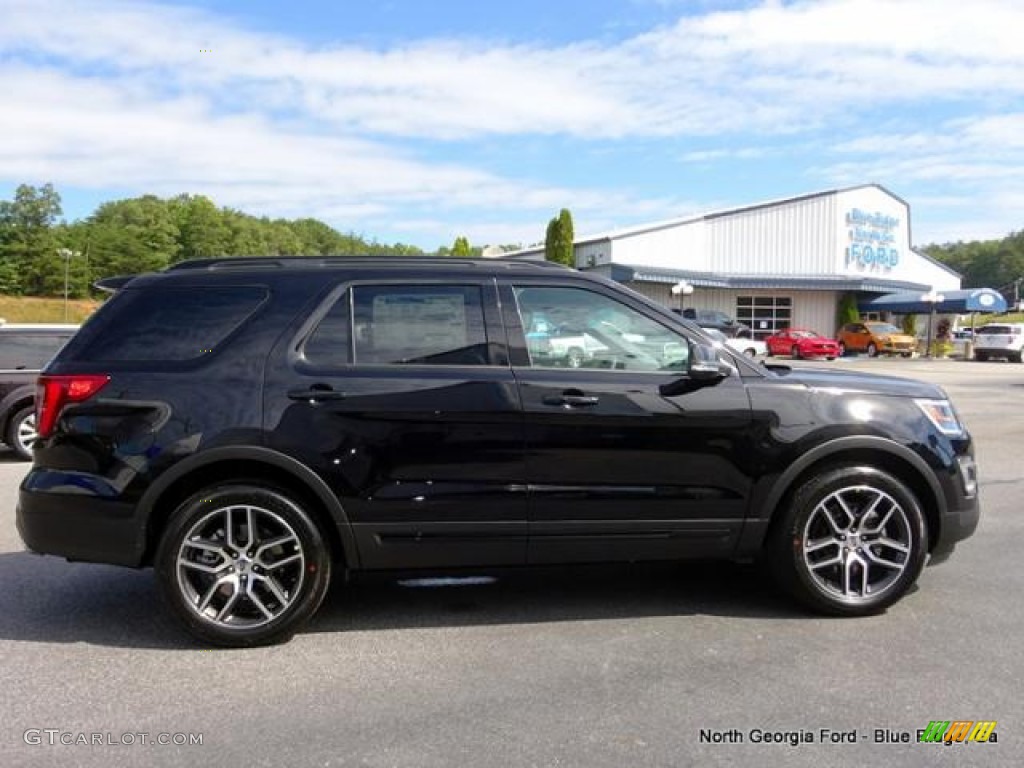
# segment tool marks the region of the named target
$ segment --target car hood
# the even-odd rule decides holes
[[[893,376],[812,368],[792,368],[787,371],[780,368],[772,370],[789,382],[798,382],[813,390],[825,390],[836,393],[869,394],[921,398],[934,398],[943,399],[947,397],[944,391],[939,386],[923,381]]]

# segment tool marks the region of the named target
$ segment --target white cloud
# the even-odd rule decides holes
[[[1024,146],[1024,115],[998,113],[1024,96],[1024,57],[1019,54],[1019,30],[1024,28],[1024,2],[990,0],[835,0],[764,3],[735,10],[708,10],[611,45],[585,41],[561,45],[513,44],[474,39],[425,40],[392,46],[312,45],[291,37],[255,30],[198,8],[112,0],[0,0],[0,82],[5,82],[4,140],[0,145],[0,179],[40,179],[91,188],[119,187],[170,194],[186,191],[210,194],[220,203],[275,215],[305,214],[358,220],[365,228],[394,218],[399,205],[426,227],[440,209],[461,214],[469,221],[498,221],[492,240],[522,240],[523,220],[568,204],[585,219],[626,223],[675,215],[687,206],[674,196],[622,190],[608,178],[588,189],[511,177],[452,159],[460,146],[489,137],[551,136],[618,143],[630,138],[736,140],[739,148],[675,149],[671,157],[706,163],[764,157],[750,142],[783,134],[836,138],[837,163],[813,166],[808,176],[854,182],[897,177],[912,182],[957,179],[976,188],[988,182],[991,201],[1019,200],[1021,155],[997,155]],[[861,115],[970,103],[979,115],[971,122],[947,122],[940,133],[916,126],[848,139],[842,135],[848,124],[864,133]]]

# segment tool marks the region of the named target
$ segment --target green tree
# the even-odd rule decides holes
[[[859,321],[860,317],[857,294],[849,292],[843,295],[840,300],[837,307],[837,326],[842,326],[846,324]]]
[[[111,202],[102,204],[88,221],[89,226],[90,257],[99,275],[131,274],[162,269],[179,259],[181,251],[179,243],[180,233],[172,208],[166,201],[151,195]]]
[[[547,226],[545,242],[545,259],[551,261],[569,266],[575,266],[575,262],[573,246],[574,236],[574,228],[571,214],[568,209],[563,208],[557,217],[551,219]]]
[[[60,197],[51,183],[38,187],[22,184],[17,187],[13,201],[0,201],[0,291],[13,294],[58,295],[63,291],[63,266],[61,257],[56,253],[59,246],[54,233],[54,225],[62,212]]]
[[[178,230],[178,253],[174,256],[174,260],[218,257],[228,255],[232,240],[232,233],[225,214],[209,198],[200,195],[194,196],[185,194],[174,198],[168,203]]]
[[[451,255],[457,257],[468,257],[472,255],[472,250],[468,238],[464,236],[457,236],[451,250]]]

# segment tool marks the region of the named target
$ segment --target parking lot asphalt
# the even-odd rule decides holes
[[[28,466],[0,453],[0,766],[435,766],[683,766],[687,765],[912,766],[928,765],[1015,766],[1024,764],[1024,632],[1022,542],[1024,538],[1024,365],[946,360],[855,359],[797,365],[842,367],[936,381],[947,389],[976,439],[984,513],[978,530],[945,564],[926,569],[916,590],[882,616],[841,621],[808,615],[780,596],[755,566],[720,564],[622,566],[479,573],[468,583],[406,581],[377,577],[335,587],[312,625],[284,646],[245,651],[205,649],[182,634],[160,605],[150,572],[66,562],[25,552],[14,528],[15,491]],[[917,731],[936,721],[997,720],[997,742],[947,745],[916,742]]]

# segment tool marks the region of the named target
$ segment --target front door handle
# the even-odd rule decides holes
[[[545,405],[571,407],[587,407],[599,404],[599,398],[595,396],[588,396],[581,394],[563,393],[558,395],[549,395],[544,397],[542,401]]]
[[[344,392],[336,390],[325,384],[313,384],[307,389],[295,389],[287,391],[287,398],[294,400],[305,400],[313,402],[324,401],[335,401],[344,399],[346,396]]]

